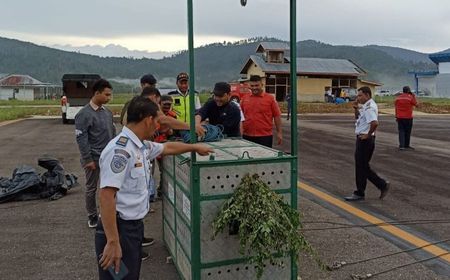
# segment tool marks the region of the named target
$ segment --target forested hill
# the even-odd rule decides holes
[[[158,78],[160,86],[173,87],[176,74],[182,71],[188,71],[188,51],[182,51],[172,56],[157,60],[144,58],[140,59],[121,57],[101,57],[73,52],[68,52],[41,46],[31,43],[0,37],[0,73],[8,74],[26,74],[44,82],[60,83],[61,76],[66,73],[97,73],[106,78],[128,81],[138,79],[143,73],[153,73]],[[335,46],[309,40],[298,43],[298,55],[306,57],[333,58],[339,58],[350,59],[369,73],[367,79],[378,81],[391,86],[396,86],[411,81],[407,73],[409,69],[435,69],[435,65],[423,59],[427,55],[415,52],[408,61],[401,53],[411,53],[411,51],[397,48],[374,46],[357,47],[353,46]],[[217,43],[197,48],[195,52],[196,80],[198,88],[210,88],[217,81],[229,81],[239,78],[239,72],[249,56],[254,53],[259,42],[276,39],[264,38],[254,38],[248,40],[232,43]]]

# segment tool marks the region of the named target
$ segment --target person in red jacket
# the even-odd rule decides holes
[[[410,145],[410,138],[412,129],[413,121],[413,108],[419,106],[415,96],[411,91],[409,86],[404,86],[401,94],[396,97],[395,102],[395,108],[396,120],[398,125],[399,139],[399,151],[408,150],[415,150]]]

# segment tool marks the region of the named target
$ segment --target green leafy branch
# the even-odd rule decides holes
[[[266,261],[280,265],[276,260],[277,257],[285,257],[292,254],[296,261],[300,252],[304,251],[312,255],[319,265],[323,266],[316,253],[300,231],[302,227],[299,213],[284,202],[282,197],[273,191],[261,180],[257,174],[245,176],[231,198],[225,202],[212,224],[213,228],[213,238],[225,228],[238,223],[238,235],[240,243],[240,253],[248,257],[249,263],[255,264],[258,280],[262,276]]]

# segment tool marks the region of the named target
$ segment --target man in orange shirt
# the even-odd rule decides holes
[[[415,150],[410,145],[410,138],[412,129],[413,121],[413,108],[419,106],[414,94],[411,91],[409,86],[403,86],[403,93],[397,96],[395,100],[395,107],[396,119],[398,124],[399,140],[399,151],[410,150]]]
[[[243,138],[245,139],[271,148],[273,140],[273,123],[275,123],[276,128],[277,144],[281,146],[282,140],[281,113],[278,105],[273,96],[264,92],[261,77],[252,75],[250,78],[249,84],[252,94],[245,96],[241,101],[240,105],[245,118],[243,125]]]

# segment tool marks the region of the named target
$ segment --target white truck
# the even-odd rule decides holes
[[[97,80],[101,78],[98,74],[64,74],[62,78],[63,89],[64,95],[61,99],[61,103],[62,119],[63,124],[72,123],[74,122],[75,116],[81,109],[85,105],[89,102],[93,94],[92,86]]]

